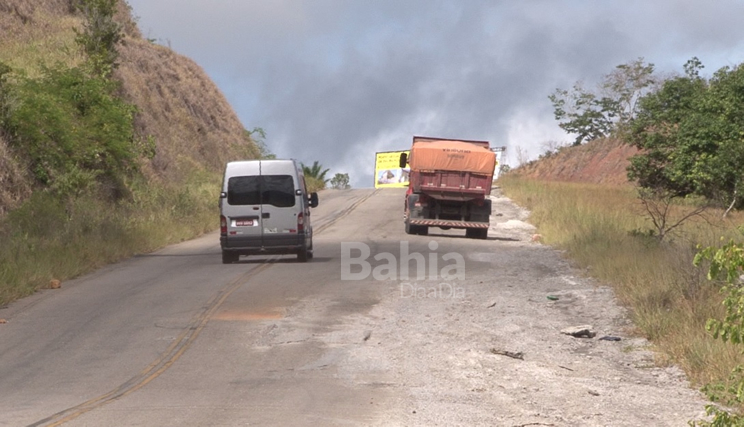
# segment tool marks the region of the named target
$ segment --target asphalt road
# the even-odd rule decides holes
[[[64,284],[60,290],[45,290],[0,312],[0,316],[9,321],[0,328],[0,426],[46,425],[79,425],[102,426],[127,425],[241,425],[257,423],[330,422],[365,419],[374,411],[370,399],[383,400],[378,389],[351,390],[333,377],[331,363],[321,367],[324,349],[310,338],[314,332],[334,328],[334,313],[364,311],[375,303],[374,289],[352,289],[339,281],[338,237],[354,239],[355,227],[345,227],[349,234],[330,233],[332,228],[357,222],[361,228],[400,226],[400,212],[396,212],[395,220],[375,214],[375,203],[387,202],[391,195],[378,195],[374,201],[367,200],[374,190],[325,191],[320,206],[312,212],[316,236],[315,260],[304,265],[291,256],[243,258],[241,264],[221,265],[218,234],[214,233],[146,255],[141,255]],[[278,343],[272,339],[273,322],[291,316],[297,338]],[[310,296],[327,295],[328,307],[316,307],[313,316],[299,318],[291,314]]]
[[[464,239],[462,231],[432,229],[429,236],[405,236],[402,219],[403,190],[361,190],[323,191],[319,207],[313,211],[315,258],[305,265],[288,256],[242,258],[240,264],[221,265],[218,234],[214,233],[116,264],[18,302],[0,312],[9,323],[0,324],[0,426],[166,426],[331,425],[676,425],[701,412],[701,403],[679,375],[665,371],[664,381],[645,365],[635,370],[629,363],[648,364],[645,354],[627,350],[627,344],[588,341],[560,335],[557,329],[590,320],[608,333],[621,334],[624,317],[609,294],[577,278],[553,250],[530,241],[531,231],[521,211],[504,199],[495,200],[489,240]],[[651,417],[622,414],[646,405],[660,406]],[[421,278],[404,277],[401,259],[412,258],[410,274],[421,273]],[[495,355],[493,349],[524,353],[522,360]],[[361,254],[368,247],[370,271],[365,275]],[[545,293],[560,295],[560,301],[545,301]]]

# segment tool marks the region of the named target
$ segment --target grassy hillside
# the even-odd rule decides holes
[[[226,160],[258,158],[259,150],[220,91],[196,63],[168,49],[143,39],[124,0],[116,0],[114,17],[122,40],[117,45],[117,68],[106,76],[89,75],[89,57],[75,40],[87,22],[75,0],[0,0],[0,129],[0,260],[0,305],[48,285],[50,279],[71,278],[107,263],[196,235],[217,226],[216,204],[221,172]]]
[[[113,78],[121,82],[120,98],[138,107],[135,122],[136,138],[154,143],[156,147],[155,156],[151,159],[142,159],[143,170],[149,179],[161,180],[165,184],[177,182],[192,170],[218,171],[228,159],[257,157],[257,148],[245,135],[243,125],[219,90],[197,64],[165,47],[153,44],[143,39],[131,17],[129,7],[121,0],[117,17],[122,26],[124,37],[119,47],[119,65]],[[69,66],[79,65],[84,58],[74,40],[73,27],[81,28],[83,19],[71,8],[69,0],[47,0],[30,2],[23,0],[0,0],[0,33],[5,34],[0,40],[0,61],[10,66],[15,73],[22,73],[31,77],[37,76],[43,67],[59,63]],[[0,178],[0,211],[16,206],[30,194],[33,184],[25,172],[28,168],[23,159],[13,152],[6,135],[0,134]]]

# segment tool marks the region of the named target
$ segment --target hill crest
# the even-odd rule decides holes
[[[639,152],[638,149],[615,138],[604,138],[591,141],[583,145],[562,147],[552,154],[544,154],[540,159],[530,162],[515,169],[514,172],[522,176],[549,181],[581,182],[616,185],[625,185],[629,183],[626,170],[630,163],[628,159]]]

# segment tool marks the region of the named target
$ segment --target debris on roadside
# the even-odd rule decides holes
[[[497,303],[497,301],[493,301],[493,302],[486,306],[486,308],[490,308],[494,307]]]
[[[0,318],[0,324],[6,324],[7,322],[7,320],[5,319]]]
[[[501,355],[516,359],[523,360],[524,360],[524,353],[522,352],[513,352],[505,350],[501,350],[493,348],[491,348],[490,351],[493,354]]]
[[[364,333],[363,337],[363,341],[368,341],[372,334],[372,331],[370,330],[366,330]]]
[[[551,301],[558,301],[559,299],[559,297],[555,295],[547,295],[547,299]]]
[[[566,328],[560,331],[563,334],[569,335],[578,338],[592,338],[596,336],[596,332],[592,330],[592,325],[581,325],[579,326],[574,326]]]
[[[592,390],[589,390],[588,393],[593,396],[598,396],[601,394],[597,392]]]
[[[61,288],[61,284],[60,280],[54,279],[53,278],[50,282],[50,289],[59,289]]]
[[[621,341],[621,337],[613,336],[611,336],[607,335],[609,336],[604,336],[598,339],[598,340],[611,341]]]

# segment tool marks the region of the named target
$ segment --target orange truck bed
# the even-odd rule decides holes
[[[495,154],[489,150],[487,141],[450,140],[424,137],[414,137],[413,145],[410,151],[409,163],[411,170],[411,185],[414,193],[425,193],[432,197],[442,200],[469,200],[483,198],[490,194],[493,175],[496,164]]]
[[[410,154],[410,166],[412,170],[421,171],[459,171],[493,175],[496,161],[494,153],[488,149],[488,141],[482,141],[486,146],[475,144],[471,142],[448,140],[417,139],[415,136]]]

